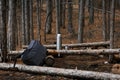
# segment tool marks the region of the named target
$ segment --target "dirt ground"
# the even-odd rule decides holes
[[[55,58],[55,64],[52,66],[55,67],[60,68],[75,69],[85,70],[92,71],[106,72],[111,73],[111,69],[114,64],[111,64],[107,63],[108,59],[108,56],[104,56],[102,55],[98,56],[82,55],[77,56],[73,55],[71,56],[66,55],[61,57]],[[63,77],[53,76],[40,75],[34,74],[25,73],[21,72],[7,71],[0,70],[0,80],[74,80],[72,79]],[[102,34],[102,24],[101,13],[97,13],[96,15],[95,13],[95,23],[91,25],[88,24],[88,16],[85,17],[86,21],[85,20],[84,37],[84,42],[96,42],[103,41]],[[61,28],[62,39],[62,43],[67,43],[71,44],[73,43],[77,43],[78,21],[78,15],[75,14],[78,14],[75,10],[73,16],[73,26],[76,33],[75,35],[71,37],[67,30],[67,20],[66,22],[66,27],[65,29]],[[55,15],[53,16],[52,29],[52,34],[47,34],[47,42],[44,41],[44,25],[46,17],[44,16],[45,12],[43,12],[42,15],[42,24],[43,22],[42,26],[43,26],[41,30],[41,36],[42,44],[53,44],[56,40],[56,26],[55,28],[56,24]],[[115,47],[118,48],[120,47],[120,37],[119,39],[120,34],[119,30],[120,30],[119,24],[119,19],[117,16],[116,20],[115,37]],[[34,24],[34,30],[36,36],[37,29],[36,24]],[[36,23],[36,19],[35,18],[34,23]],[[34,17],[36,18],[36,16],[34,13]],[[35,35],[35,39],[37,39],[36,37]],[[67,19],[67,15],[66,18]]]

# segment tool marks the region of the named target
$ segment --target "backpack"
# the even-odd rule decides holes
[[[41,66],[44,65],[45,60],[44,62],[46,56],[47,50],[44,46],[39,43],[40,42],[36,40],[32,40],[26,50],[20,55],[19,54],[19,58],[20,56],[24,64],[31,65]]]

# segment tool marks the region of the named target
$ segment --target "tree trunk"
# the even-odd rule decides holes
[[[26,32],[25,30],[26,38],[26,44],[29,44],[30,42],[30,30],[29,17],[29,0],[25,0],[25,28]]]
[[[72,35],[74,35],[74,32],[72,20],[72,16],[73,12],[72,14],[73,8],[72,3],[73,1],[72,0],[68,0],[68,32]]]
[[[55,55],[59,54],[66,55],[109,55],[112,54],[110,55],[119,54],[120,53],[120,49],[93,49],[79,50],[57,50],[47,49],[48,52],[47,55]],[[19,50],[21,51],[10,51],[12,52],[8,54],[9,56],[12,55],[16,55],[20,54],[24,52],[24,50]]]
[[[13,40],[13,44],[12,42],[13,48],[14,51],[18,45],[18,39],[17,36],[18,38],[18,33],[16,32],[18,32],[17,19],[17,14],[16,16],[17,12],[16,14],[17,7],[17,3],[16,0],[13,0],[13,33],[12,31],[13,38],[12,36]]]
[[[65,20],[66,14],[65,16],[66,12],[66,0],[62,0],[62,27],[65,28]]]
[[[25,45],[26,44],[26,40],[25,27],[25,0],[21,0],[22,8],[22,44]]]
[[[89,24],[93,24],[94,22],[94,0],[89,0]]]
[[[62,27],[62,19],[63,15],[62,17],[63,11],[63,0],[60,0],[60,7],[59,5],[60,9],[60,27]]]
[[[59,35],[60,33],[60,0],[56,0],[55,3],[56,1],[56,37],[58,33]]]
[[[29,66],[17,64],[16,67],[17,69],[18,67],[18,71],[27,72],[31,73],[44,74],[54,76],[71,77],[69,78],[83,78],[93,80],[91,79],[104,80],[119,80],[120,79],[120,75],[116,74],[108,73],[101,72],[87,71],[81,70],[71,69],[67,69],[57,68],[47,67],[33,66]],[[14,67],[13,66],[13,64],[1,63],[0,64],[0,69],[7,70],[12,70],[10,68]]]
[[[30,40],[34,40],[34,34],[33,21],[33,0],[29,0],[29,4],[30,8],[29,11],[30,9]]]
[[[106,55],[113,54],[111,55],[118,54],[120,53],[120,49],[98,49],[88,50],[90,49],[86,50],[88,49],[84,50],[52,50],[48,49],[48,54],[51,55],[56,55],[54,54],[58,55],[56,54],[69,55]]]
[[[15,50],[16,48],[16,41],[15,43],[16,40],[16,36],[15,38],[16,34],[15,36],[16,30],[16,24],[14,23],[18,23],[16,21],[16,7],[15,9],[16,5],[16,1],[14,0],[9,0],[9,14],[8,18],[9,16],[8,21],[8,34],[7,32],[8,38],[8,49],[11,50]]]
[[[110,3],[112,3],[111,8],[111,13],[112,11],[111,15],[110,26],[110,49],[114,48],[114,29],[115,17],[115,0],[111,0],[113,1]],[[112,62],[114,57],[114,55],[109,55],[109,61]]]
[[[52,6],[53,8],[52,4],[53,4],[52,0],[46,0],[47,4],[46,2],[47,6],[47,16],[46,29],[46,33],[49,34],[50,34],[52,29],[51,28],[52,24],[51,26],[52,20]]]
[[[0,52],[4,63],[5,61],[6,63],[7,57],[7,33],[6,29],[7,31],[6,24],[6,1],[4,0],[0,0],[0,26],[1,24],[0,29],[0,44],[1,52]]]
[[[102,16],[103,26],[103,38],[105,42],[107,39],[107,35],[106,22],[106,0],[102,0],[102,5],[103,9],[102,14],[103,18]]]
[[[101,47],[106,47],[110,45],[110,41],[105,41],[107,42],[99,42],[87,43],[73,44],[62,44],[62,48],[69,47],[67,48],[71,48],[84,47],[98,47],[103,46]],[[56,49],[56,45],[43,45],[48,49]],[[28,47],[28,46],[23,45],[23,47],[24,49]]]
[[[83,43],[83,39],[84,29],[85,22],[84,21],[85,13],[84,12],[85,8],[84,10],[85,2],[85,0],[79,0],[80,5],[79,6],[79,22],[78,35],[78,41],[79,43]]]
[[[108,30],[107,34],[107,38],[109,41],[110,37],[110,13],[108,11],[108,15],[107,18],[108,16],[107,23],[107,32]],[[110,11],[111,1],[112,0],[109,0],[107,1],[108,5],[107,10]]]
[[[37,2],[37,28],[38,26],[37,34],[37,38],[40,42],[41,38],[40,40],[40,35],[41,23],[41,1],[40,0],[36,0]]]

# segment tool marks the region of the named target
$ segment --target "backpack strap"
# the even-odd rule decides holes
[[[32,40],[27,48],[27,49],[31,49],[36,41],[34,40]]]

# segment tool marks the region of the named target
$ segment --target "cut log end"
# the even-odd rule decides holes
[[[53,56],[52,55],[48,55],[45,59],[45,62],[46,66],[53,66],[53,65],[55,62],[55,60]]]
[[[113,66],[111,70],[111,72],[116,74],[120,74],[120,64],[117,64],[113,65]]]

